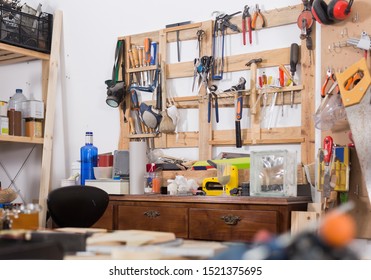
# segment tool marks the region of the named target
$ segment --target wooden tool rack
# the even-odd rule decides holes
[[[250,127],[242,130],[243,145],[288,144],[296,144],[301,145],[301,164],[307,164],[314,161],[314,125],[312,119],[315,99],[314,86],[314,75],[315,67],[314,54],[310,55],[304,43],[300,48],[300,60],[297,67],[301,67],[301,80],[298,86],[289,86],[278,89],[268,89],[266,93],[270,95],[276,92],[284,92],[284,105],[290,105],[290,91],[295,90],[295,104],[301,104],[301,125],[281,128],[275,126],[270,129],[262,128],[260,122],[260,117],[262,102],[252,111]],[[197,96],[176,97],[172,98],[178,108],[197,108],[199,117],[199,131],[178,132],[177,134],[148,134],[134,135],[130,134],[128,123],[124,122],[124,112],[120,111],[120,130],[119,149],[127,149],[130,141],[138,138],[155,137],[155,148],[166,148],[197,147],[199,151],[199,160],[211,159],[213,146],[228,146],[235,145],[234,130],[213,130],[213,125],[207,122],[207,113],[208,107],[206,90],[202,88]],[[177,31],[179,31],[179,41],[197,40],[197,30],[205,30],[205,36],[202,42],[201,56],[212,56],[212,38],[214,21],[210,20],[146,33],[120,37],[117,39],[126,41],[126,53],[124,58],[126,62],[125,78],[128,83],[130,73],[156,69],[156,65],[137,68],[129,68],[129,59],[127,51],[132,44],[143,45],[144,38],[149,37],[153,41],[159,42],[159,56],[162,70],[162,92],[163,108],[166,108],[167,97],[166,92],[166,83],[168,79],[192,78],[194,73],[194,62],[190,61],[167,64],[167,52],[168,44],[177,41]],[[265,51],[226,56],[224,64],[224,73],[249,70],[245,65],[249,60],[259,57],[264,61],[257,68],[277,67],[282,64],[288,66],[290,58],[290,45],[286,48],[272,49]],[[303,5],[297,5],[266,11],[262,13],[266,21],[266,28],[278,27],[291,24],[296,24],[299,15],[303,10]],[[256,73],[250,73],[250,86],[252,90],[247,90],[243,93],[245,107],[252,108],[252,104],[262,92],[257,86]],[[220,93],[219,107],[233,107],[234,101],[230,93]],[[230,22],[236,24],[241,31],[241,14],[231,18]],[[277,98],[276,106],[281,104],[281,98]],[[231,30],[227,30],[226,35],[232,34]],[[130,104],[130,96],[127,96],[127,103]],[[128,109],[125,117],[129,117]],[[297,181],[305,181],[303,177]],[[298,37],[301,31],[298,27]],[[312,38],[316,32],[312,31]]]

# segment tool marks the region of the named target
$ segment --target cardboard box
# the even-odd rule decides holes
[[[127,180],[118,180],[106,179],[102,179],[100,180],[85,180],[85,185],[92,186],[94,186],[101,189],[105,191],[109,194],[112,195],[116,195],[129,194],[129,181]]]

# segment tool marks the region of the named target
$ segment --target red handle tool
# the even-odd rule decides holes
[[[326,136],[324,139],[324,150],[328,151],[327,152],[324,156],[324,161],[326,165],[329,165],[332,155],[333,143],[333,138],[330,136]]]

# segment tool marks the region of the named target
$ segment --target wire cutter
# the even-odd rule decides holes
[[[260,5],[256,4],[256,8],[252,18],[251,26],[253,30],[255,30],[257,26],[257,22],[260,18],[261,23],[260,27],[265,27],[266,23],[264,18],[260,11],[259,6]]]
[[[246,45],[246,17],[247,19],[247,24],[249,35],[249,41],[251,45],[252,43],[252,33],[251,16],[249,12],[249,8],[248,5],[245,5],[244,10],[242,16],[242,29],[243,41],[243,45]]]
[[[217,87],[216,85],[211,85],[209,88],[210,91],[208,97],[208,123],[212,122],[211,121],[211,115],[212,103],[212,99],[214,99],[215,117],[217,124],[219,121],[218,103],[218,97],[216,93]]]
[[[330,81],[332,81],[332,83],[335,83],[336,81],[335,77],[331,69],[329,67],[326,73],[326,78],[324,84],[322,86],[321,93],[321,97],[324,98],[328,92],[326,92],[327,87]]]

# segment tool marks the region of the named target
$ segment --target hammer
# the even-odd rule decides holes
[[[260,63],[262,62],[262,58],[258,58],[256,59],[252,59],[248,62],[245,65],[248,67],[250,67],[250,89],[251,99],[250,97],[251,103],[250,107],[251,109],[251,114],[256,114],[256,108],[255,104],[257,99],[256,95],[257,67],[258,63]]]

